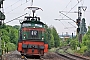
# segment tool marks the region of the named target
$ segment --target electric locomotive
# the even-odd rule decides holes
[[[34,16],[35,11],[40,9],[42,8],[34,7],[28,7],[28,9],[31,9],[33,13],[33,16],[25,16],[25,20],[20,23],[21,25],[20,31],[19,34],[19,38],[17,50],[21,53],[22,56],[27,55],[32,56],[30,55],[34,55],[43,56],[44,54],[44,53],[48,52],[48,44],[45,43],[45,24],[44,23],[40,21],[40,17],[38,17]]]

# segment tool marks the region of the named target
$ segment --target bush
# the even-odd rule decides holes
[[[87,46],[82,46],[80,50],[76,51],[82,54],[85,54],[83,53],[87,50]]]
[[[6,45],[6,46],[8,49],[8,51],[12,51],[16,50],[16,46],[12,43],[8,42]]]
[[[77,48],[78,44],[79,44],[77,40],[71,40],[70,43],[71,48],[74,50]]]

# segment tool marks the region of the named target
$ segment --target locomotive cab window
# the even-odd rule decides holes
[[[44,27],[40,24],[35,24],[36,27]]]
[[[42,24],[30,23],[24,23],[23,22],[22,27],[34,27],[39,28],[37,27],[41,28],[44,26]]]
[[[23,22],[22,27],[30,27],[31,25],[32,24],[24,23]]]

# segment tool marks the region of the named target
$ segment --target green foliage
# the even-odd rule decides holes
[[[4,49],[8,47],[10,51],[16,48],[18,39],[18,30],[12,26],[8,25],[3,25],[5,26],[1,27],[0,28],[1,33],[0,34],[2,34],[1,38],[2,42],[2,49]],[[4,47],[4,42],[6,45],[5,46],[7,47]]]
[[[87,40],[87,47],[88,49],[86,50],[90,52],[90,40]]]
[[[55,52],[57,48],[52,48],[48,50],[50,51],[48,52]]]
[[[52,34],[50,34],[51,38],[50,39],[51,47],[54,47],[54,38]]]
[[[54,37],[54,43],[56,48],[60,46],[60,39],[58,34],[55,28],[54,27],[50,27],[52,28],[52,33]]]
[[[88,32],[84,35],[82,44],[84,44],[82,45],[87,47],[87,49],[86,51],[90,51],[90,25],[89,28]]]
[[[14,25],[16,26],[12,26],[18,30],[20,29],[20,26],[18,25]]]
[[[9,38],[10,36],[11,43],[17,44],[18,40],[18,30],[16,29],[11,29],[10,33],[9,34]]]
[[[2,41],[3,39],[5,43],[11,42],[10,41],[10,37],[9,37],[6,35],[2,35]]]
[[[60,47],[64,46],[64,42],[62,41],[60,41]]]
[[[6,45],[6,46],[8,49],[8,51],[12,51],[16,50],[16,48],[15,44],[8,42]]]
[[[84,54],[85,51],[86,53],[87,47],[88,46],[83,46],[79,49],[81,50],[77,50],[78,53],[83,54]]]
[[[77,40],[71,40],[70,43],[71,48],[74,50],[77,48],[78,44],[79,44]]]
[[[48,42],[49,46],[49,48],[58,47],[60,46],[60,39],[58,34],[55,28],[52,26],[48,27],[46,24],[45,29],[46,27],[45,37],[46,35],[45,39],[47,39],[44,41]]]
[[[90,51],[90,26],[87,28],[89,28],[88,32],[85,34],[84,35],[82,39],[82,43],[79,43],[77,37],[73,39],[70,41],[70,45],[72,48],[73,49],[77,51],[79,53],[83,54],[88,51],[89,53]],[[80,50],[76,50],[77,45],[78,46],[80,46]]]

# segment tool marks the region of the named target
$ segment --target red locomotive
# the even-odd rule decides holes
[[[41,22],[39,17],[34,16],[35,11],[41,8],[35,7],[27,7],[32,10],[33,14],[33,17],[29,16],[25,16],[25,20],[19,24],[21,24],[21,26],[19,34],[19,38],[17,50],[21,53],[22,56],[27,55],[31,55],[29,56],[34,55],[43,56],[44,54],[44,53],[48,52],[48,44],[45,43],[45,24],[42,22]]]

